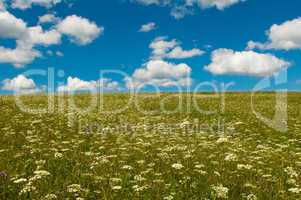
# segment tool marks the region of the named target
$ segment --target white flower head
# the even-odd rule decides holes
[[[185,167],[183,165],[179,163],[176,163],[172,165],[172,169],[173,168],[177,170],[179,170]]]

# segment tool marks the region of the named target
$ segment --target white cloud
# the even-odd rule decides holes
[[[32,62],[35,59],[42,56],[41,55],[40,52],[31,48],[25,48],[17,46],[15,49],[13,49],[2,47],[0,45],[0,63],[11,64],[15,66],[16,67],[21,67]]]
[[[56,51],[56,56],[61,57],[65,56],[64,55],[61,51]]]
[[[60,20],[60,18],[55,16],[54,14],[46,14],[44,15],[39,17],[39,24],[50,23],[58,23]]]
[[[47,46],[61,43],[61,33],[54,29],[48,31],[44,31],[41,26],[26,27],[28,26],[22,19],[18,19],[10,13],[6,11],[0,11],[0,38],[9,39],[14,39],[16,43],[16,48],[7,48],[0,45],[0,63],[11,64],[17,67],[21,67],[34,61],[36,58],[41,57],[41,53],[37,50],[35,48],[36,45],[40,45]]]
[[[54,55],[59,57],[63,57],[65,55],[60,51],[54,51],[56,52],[49,50],[47,50],[46,53],[48,56],[54,56]]]
[[[102,27],[99,28],[94,22],[91,22],[87,19],[73,15],[68,17],[56,26],[52,27],[48,30],[44,30],[40,25],[29,27],[27,25],[22,19],[19,19],[7,11],[0,11],[0,38],[7,39],[14,39],[16,44],[15,48],[0,46],[0,63],[11,64],[17,67],[21,67],[25,65],[29,64],[42,55],[37,49],[38,45],[42,46],[47,47],[51,45],[57,45],[61,44],[61,39],[64,34],[70,37],[72,41],[82,45],[87,44],[91,42],[99,35],[104,31]],[[54,19],[53,16],[48,16],[40,18],[41,23],[49,22]],[[58,56],[63,56],[59,51],[55,54]]]
[[[176,0],[178,1],[172,0],[129,0],[132,2],[136,2],[141,4],[145,6],[155,5],[158,6],[166,6],[171,8],[171,10],[170,15],[174,17],[176,19],[180,19],[186,16],[186,15],[190,15],[194,13],[195,7],[199,7],[203,9],[205,9],[215,7],[219,10],[223,10],[235,4],[246,1],[247,0]]]
[[[0,38],[13,39],[17,39],[18,43],[22,44],[26,43],[29,45],[41,44],[42,45],[58,44],[60,43],[61,33],[53,29],[53,30],[48,31],[44,31],[41,26],[27,27],[26,23],[21,19],[19,19],[14,16],[8,12],[7,11],[1,12],[0,10]]]
[[[61,2],[63,1],[61,0],[12,0],[12,5],[11,3],[12,8],[17,8],[23,10],[25,10],[32,7],[32,5],[36,5],[48,8],[52,7]]]
[[[48,37],[41,35],[42,36],[36,35],[38,37],[33,37],[33,40],[27,41],[21,40],[17,40],[17,44],[16,48],[8,48],[1,46],[0,47],[0,63],[7,64],[11,64],[16,67],[19,68],[31,63],[37,58],[42,57],[42,55],[39,51],[34,48],[33,47],[34,44],[42,44],[47,46],[48,45],[53,44],[53,42],[57,43],[57,40],[47,40]]]
[[[142,25],[139,31],[140,32],[149,32],[155,29],[156,29],[156,24],[153,22],[152,22]]]
[[[190,50],[186,50],[188,51],[182,49],[182,47],[178,47],[180,46],[176,47],[169,52],[166,56],[167,58],[174,59],[181,59],[190,58],[195,56],[199,56],[205,53],[203,52],[205,51],[199,50],[201,49],[194,48]]]
[[[0,63],[11,64],[16,67],[20,67],[27,64],[31,63],[34,59],[41,56],[38,50],[33,49],[33,43],[25,44],[25,38],[28,38],[32,29],[27,28],[26,23],[21,19],[17,18],[10,13],[6,11],[0,11],[0,38],[9,39],[16,39],[16,48],[7,48],[0,45]],[[33,35],[32,39],[33,37],[36,41],[36,35]]]
[[[67,81],[67,85],[59,86],[58,89],[59,92],[67,91],[71,91],[88,90],[96,90],[97,82],[95,81],[84,81],[78,78],[74,77],[68,77]]]
[[[18,75],[18,76],[12,79],[7,79],[2,82],[3,84],[2,90],[13,91],[31,91],[35,89],[36,89],[36,85],[34,81],[31,79],[29,79],[23,75]]]
[[[166,59],[180,59],[189,58],[203,54],[204,52],[200,50],[195,48],[190,50],[183,50],[178,41],[174,39],[169,41],[166,40],[166,37],[158,37],[149,46],[152,50],[150,60],[141,67],[135,70],[133,74],[130,78],[125,78],[127,88],[132,88],[132,89],[140,87],[147,83],[148,84],[153,84],[159,87],[165,87],[178,86],[180,87],[184,86],[188,86],[192,84],[192,80],[190,76],[191,69],[188,65],[184,63],[176,64],[169,62],[163,60]]]
[[[218,49],[213,51],[211,60],[212,60],[211,64],[205,66],[205,69],[210,72],[217,75],[230,74],[242,75],[259,76],[269,76],[278,71],[288,67],[292,64],[284,60],[278,58],[271,54],[263,54],[257,53],[253,51],[248,51],[236,52],[232,50],[228,49]]]
[[[149,47],[154,51],[152,53],[153,57],[160,58],[164,57],[168,51],[169,51],[178,45],[178,42],[174,39],[170,41],[166,41],[164,37],[158,37],[151,43]]]
[[[152,5],[167,5],[172,1],[170,0],[130,0],[138,3],[139,3],[143,5],[147,5],[145,6]]]
[[[192,15],[194,13],[193,10],[185,5],[180,5],[182,6],[177,6],[173,7],[170,13],[170,15],[174,17],[174,18],[179,20],[180,19],[184,18],[187,15]]]
[[[57,27],[58,31],[71,37],[71,41],[77,44],[81,45],[85,45],[90,43],[94,40],[101,34],[103,33],[104,29],[103,27],[99,27],[93,22],[92,22],[85,18],[79,16],[73,15],[67,17],[58,24]]]
[[[164,60],[151,60],[142,67],[143,68],[136,69],[131,78],[130,79],[126,79],[128,88],[136,88],[142,86],[147,83],[150,84],[154,84],[158,86],[165,87],[176,86],[174,85],[181,86],[186,86],[191,84],[191,77],[190,79],[191,68],[187,65],[183,63],[179,64],[175,64],[163,61]]]
[[[199,3],[200,6],[205,9],[208,8],[215,7],[220,10],[224,10],[224,9],[240,2],[247,1],[245,0],[187,0],[185,1],[190,2],[190,3],[194,1]]]
[[[7,38],[14,39],[19,38],[24,34],[26,33],[27,26],[25,22],[22,20],[17,18],[8,12],[6,11],[0,11],[0,38]]]
[[[158,37],[151,43],[149,47],[152,49],[152,59],[165,59],[163,58],[172,59],[180,59],[189,58],[197,56],[204,54],[204,51],[200,50],[201,49],[194,48],[190,50],[183,50],[183,49],[178,41],[174,39],[166,42],[166,38],[162,37]]]
[[[44,31],[41,26],[33,26],[35,27],[30,27],[27,29],[27,33],[23,35],[23,36],[20,40],[16,41],[20,44],[25,45],[42,45],[47,46],[52,45],[56,45],[61,43],[61,33],[54,29],[48,31]]]
[[[115,81],[113,81],[109,79],[101,79],[97,81],[85,81],[75,77],[68,77],[67,80],[67,84],[58,87],[58,92],[66,92],[85,91],[97,91],[98,87],[99,88],[103,90],[108,90],[112,91],[115,90],[119,90],[119,83]]]
[[[283,24],[278,25],[274,24],[267,32],[268,40],[268,42],[263,43],[250,41],[248,44],[248,49],[252,49],[256,48],[265,50],[266,49],[275,49],[279,50],[281,49],[286,50],[297,49],[301,49],[301,18],[298,18],[293,20],[284,22]]]

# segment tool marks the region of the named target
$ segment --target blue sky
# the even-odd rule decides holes
[[[47,5],[33,4],[26,8],[19,8],[14,0],[4,2],[5,6],[1,12],[7,12],[14,17],[27,23],[27,27],[33,27],[38,25],[39,17],[48,14],[55,14],[59,21],[40,24],[44,31],[56,29],[60,23],[70,16],[77,16],[98,27],[99,31],[97,37],[91,33],[92,40],[83,45],[73,40],[77,38],[65,29],[58,31],[61,37],[61,44],[42,45],[38,44],[31,47],[43,55],[21,66],[16,66],[10,61],[1,61],[1,48],[0,52],[0,68],[1,94],[14,90],[15,78],[31,69],[46,69],[50,66],[57,71],[62,70],[66,73],[63,77],[56,76],[55,80],[66,86],[62,88],[68,88],[67,78],[78,78],[73,82],[85,85],[98,80],[100,70],[122,70],[140,84],[147,81],[153,81],[166,90],[169,81],[179,82],[188,72],[178,76],[169,73],[176,73],[183,63],[188,70],[191,81],[190,88],[202,81],[226,83],[235,82],[231,90],[250,90],[263,78],[288,66],[288,82],[282,87],[292,90],[300,90],[301,70],[299,66],[301,62],[300,52],[301,46],[301,32],[298,18],[300,14],[301,2],[297,0],[276,1],[266,0],[247,0],[243,2],[239,1],[220,9],[216,4],[209,5],[195,3],[184,8],[190,13],[180,19],[176,19],[169,13],[177,6],[185,6],[185,0],[173,1],[166,4],[153,0],[154,4],[146,4],[147,0],[128,1],[124,0],[106,0],[102,1],[88,0],[76,0]],[[155,41],[171,42],[174,38],[176,42],[172,48],[179,47],[187,53],[193,49],[201,51],[195,55],[178,58],[170,58],[162,55],[155,59],[150,44]],[[12,49],[16,48],[16,42],[19,38],[2,35],[0,30],[0,47]],[[26,76],[26,80],[32,80],[27,89],[31,87],[39,88],[47,84],[47,78],[39,76]],[[108,83],[121,88],[125,88],[124,77],[110,74]],[[155,23],[155,28],[147,32],[139,31],[141,26],[151,22]],[[268,31],[274,25],[279,25],[274,34],[270,31],[273,42],[269,41]],[[255,41],[261,44],[251,49],[246,50],[249,41]],[[212,57],[215,52],[220,61],[213,61]],[[7,28],[2,25],[0,16],[0,29]],[[270,68],[264,71],[256,68]],[[141,68],[141,73],[134,73]],[[275,85],[268,89],[276,89]],[[157,74],[162,70],[162,76]],[[55,55],[57,53],[64,54],[59,56]],[[285,46],[294,42],[292,46]],[[226,49],[226,51],[217,51],[221,49]],[[153,72],[154,68],[159,71]],[[255,58],[254,62],[249,60]],[[210,66],[208,70],[205,66]],[[285,26],[286,21],[289,25]]]

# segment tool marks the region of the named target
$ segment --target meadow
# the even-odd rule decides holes
[[[105,94],[97,99],[97,105],[87,112],[81,112],[73,106],[84,108],[95,98],[83,93],[70,96],[54,96],[53,109],[46,113],[32,114],[21,111],[13,96],[0,96],[0,200],[19,200],[32,199],[37,200],[74,199],[79,200],[83,199],[96,200],[100,199],[133,200],[137,199],[188,200],[215,200],[224,199],[239,200],[297,200],[301,198],[301,93],[288,93],[288,119],[286,132],[277,131],[258,119],[252,111],[251,104],[251,93],[226,93],[223,100],[211,94],[186,94],[180,99],[178,94],[140,94],[135,97],[135,101],[128,103],[130,98],[129,94]],[[256,110],[266,117],[272,118],[275,111],[275,93],[258,93],[254,99],[253,105]],[[21,97],[23,104],[31,108],[47,108],[48,97],[44,95],[28,95]],[[72,107],[70,99],[75,103]]]

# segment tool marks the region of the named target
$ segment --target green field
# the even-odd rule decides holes
[[[65,97],[55,96],[54,103],[54,112],[35,114],[23,113],[16,104],[13,96],[0,96],[0,102],[0,200],[29,199],[41,200],[52,199],[116,199],[121,200],[148,199],[180,200],[213,199],[279,200],[292,200],[301,199],[301,94],[295,93],[288,94],[288,131],[284,133],[271,128],[256,117],[251,108],[251,93],[227,93],[223,105],[221,99],[210,94],[183,95],[181,101],[178,94],[140,94],[135,97],[135,101],[125,107],[130,98],[128,94],[106,94],[97,99],[86,94]],[[260,93],[255,96],[253,104],[256,111],[269,118],[274,117],[275,107],[275,95],[271,93]],[[47,108],[47,95],[23,96],[21,102],[32,108]],[[92,98],[97,100],[97,107],[86,113],[79,112],[69,103],[72,98],[76,105],[83,108],[88,105]],[[113,112],[119,108],[126,108],[121,112]],[[200,112],[200,109],[212,112]]]

